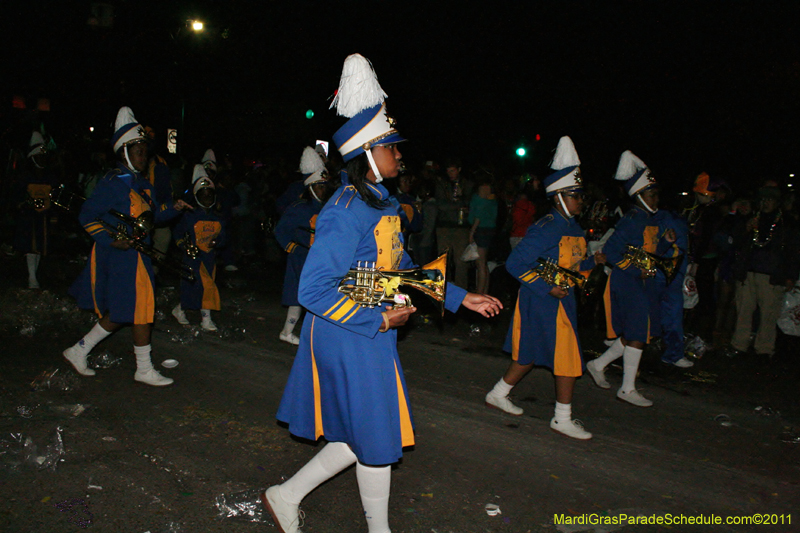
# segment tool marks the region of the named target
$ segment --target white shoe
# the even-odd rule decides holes
[[[606,389],[610,389],[610,383],[606,379],[604,374],[604,370],[601,370],[596,367],[595,360],[587,362],[586,367],[588,371],[595,383],[599,388]]]
[[[63,356],[81,376],[93,376],[97,373],[92,369],[88,368],[86,363],[87,355],[85,354],[82,355],[76,347],[72,346],[63,352]]]
[[[211,332],[217,331],[218,329],[216,325],[210,318],[206,319],[204,318],[201,322],[201,326],[203,330]]]
[[[190,324],[182,308],[176,306],[172,311],[172,315],[175,317],[179,324],[186,325]]]
[[[137,371],[134,377],[135,381],[154,386],[164,386],[172,384],[175,380],[162,376],[159,372],[154,369],[151,369],[146,371]]]
[[[294,345],[299,345],[300,340],[298,336],[292,333],[288,333],[280,332],[279,339],[284,342]]]
[[[261,499],[262,503],[273,519],[278,530],[282,533],[303,533],[299,528],[302,516],[298,505],[294,505],[287,502],[281,496],[279,486],[272,486],[261,495]]]
[[[571,420],[563,422],[559,422],[555,417],[551,421],[550,426],[552,430],[574,439],[583,440],[588,440],[592,438],[592,434],[584,430],[582,422],[578,420]]]
[[[237,266],[230,264],[232,265],[229,265],[225,266],[224,270],[228,272],[235,272],[239,270]]]
[[[649,407],[653,405],[653,402],[641,395],[636,389],[626,392],[619,390],[617,396],[618,399],[632,404],[633,405],[641,407]]]
[[[28,284],[28,288],[31,289],[40,289],[40,286],[37,280],[35,279],[29,279]]]
[[[682,368],[690,368],[694,366],[694,362],[690,361],[687,357],[682,357],[682,358],[676,361],[668,363],[677,367]]]
[[[491,391],[485,396],[485,402],[487,406],[495,408],[515,416],[520,416],[523,414],[524,410],[515,405],[506,397],[501,397]]]

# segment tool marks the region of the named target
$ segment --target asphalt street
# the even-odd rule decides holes
[[[446,320],[418,320],[404,331],[399,345],[416,426],[416,444],[393,471],[390,521],[394,532],[421,533],[631,531],[800,531],[800,444],[798,440],[797,365],[770,366],[749,359],[727,360],[709,353],[687,372],[664,366],[654,352],[646,352],[639,381],[642,392],[656,404],[645,410],[614,399],[622,370],[610,367],[611,391],[600,390],[586,376],[577,382],[573,412],[595,436],[590,442],[573,441],[548,429],[555,401],[551,375],[544,369],[534,370],[511,394],[526,413],[517,418],[486,407],[482,398],[507,368],[508,356],[500,350],[511,312],[491,321],[475,321],[467,314]],[[47,291],[23,290],[24,259],[3,257],[0,301],[3,311],[0,321],[0,532],[106,531],[166,533],[275,531],[274,527],[255,505],[255,517],[221,517],[217,501],[254,503],[254,493],[289,476],[314,455],[319,445],[294,439],[273,419],[296,349],[277,340],[286,311],[279,305],[280,274],[272,264],[254,264],[220,280],[224,310],[213,317],[222,330],[214,335],[198,330],[199,314],[187,313],[194,326],[179,326],[168,312],[179,298],[176,289],[158,288],[158,318],[153,339],[153,362],[176,359],[178,367],[160,370],[176,381],[172,387],[155,388],[135,383],[130,329],[121,330],[94,349],[101,367],[94,378],[79,378],[61,358],[61,351],[79,339],[92,325],[92,314],[77,310],[65,291],[81,264],[66,258],[43,263],[40,280]],[[306,533],[366,532],[353,468],[317,488],[303,503]],[[601,337],[586,325],[581,339],[588,354],[602,349]],[[714,514],[724,521],[718,526],[678,523]],[[753,520],[756,513],[778,525],[725,524],[724,520]],[[673,524],[610,524],[638,518]],[[499,506],[500,514],[487,514],[487,503]],[[582,519],[606,524],[580,524]]]

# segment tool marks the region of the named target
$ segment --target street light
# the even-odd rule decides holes
[[[196,32],[199,32],[203,31],[204,27],[204,23],[202,21],[196,20],[192,20],[191,22],[191,26],[192,30]]]

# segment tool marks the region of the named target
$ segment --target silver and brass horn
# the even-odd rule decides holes
[[[375,263],[366,263],[360,262],[355,269],[351,269],[343,279],[338,288],[339,292],[345,294],[356,303],[363,307],[374,307],[384,302],[391,302],[395,308],[412,306],[411,298],[406,294],[399,291],[399,287],[406,286],[414,288],[425,294],[434,300],[443,315],[446,289],[446,276],[447,252],[433,261],[419,268],[400,270],[381,270],[375,267]]]
[[[114,240],[126,240],[130,242],[130,246],[137,251],[147,256],[160,265],[176,273],[186,280],[192,282],[196,280],[195,274],[188,266],[157,250],[144,241],[154,226],[154,215],[152,211],[145,211],[137,217],[133,217],[112,209],[109,213],[122,221],[116,227],[101,218],[97,219],[112,236]],[[132,226],[132,233],[128,232],[127,225]]]
[[[647,277],[655,277],[657,270],[661,270],[665,276],[667,284],[670,284],[677,274],[684,258],[682,254],[673,258],[667,258],[658,256],[642,249],[631,245],[627,245],[623,257],[629,261],[631,265],[642,270]]]
[[[547,284],[560,287],[566,291],[573,286],[579,289],[583,289],[587,280],[581,273],[559,266],[555,259],[539,257],[537,260],[539,264],[533,269]]]
[[[51,190],[50,195],[51,202],[57,206],[68,211],[76,211],[80,209],[80,205],[85,201],[85,198],[77,194],[70,191],[62,184]]]

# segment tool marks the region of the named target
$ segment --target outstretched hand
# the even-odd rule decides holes
[[[467,293],[462,302],[462,305],[467,308],[480,314],[485,317],[493,317],[497,315],[503,307],[502,303],[496,298],[490,295],[474,293]]]

